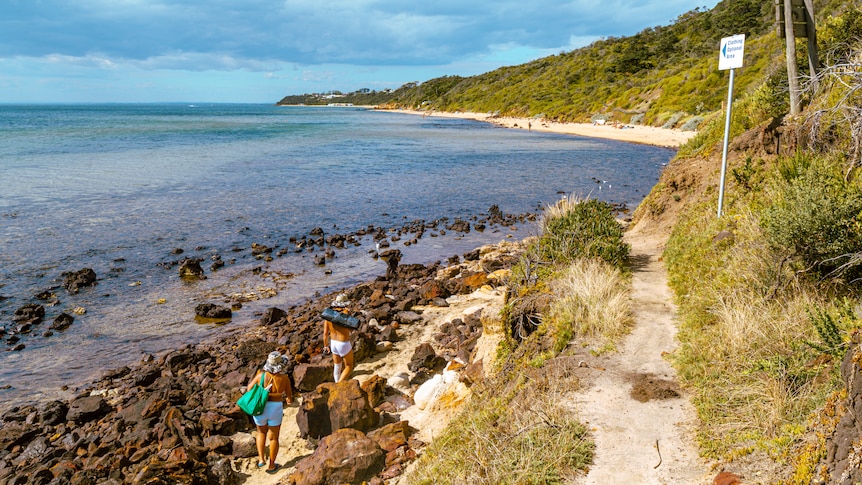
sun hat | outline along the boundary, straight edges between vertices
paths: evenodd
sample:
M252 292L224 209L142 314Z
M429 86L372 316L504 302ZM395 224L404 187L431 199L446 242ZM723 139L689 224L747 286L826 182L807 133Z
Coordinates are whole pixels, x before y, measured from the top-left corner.
M334 308L343 308L349 306L351 303L346 294L342 293L336 297L331 306Z
M275 374L280 374L285 371L289 362L289 358L277 351L272 351L269 355L263 369L267 372Z

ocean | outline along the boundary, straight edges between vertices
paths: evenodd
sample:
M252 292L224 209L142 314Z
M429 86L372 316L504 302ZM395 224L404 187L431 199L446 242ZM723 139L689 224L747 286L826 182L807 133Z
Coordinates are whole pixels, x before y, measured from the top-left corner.
M350 233L372 226L393 229L414 221L479 217L495 205L506 214L536 213L565 194L589 196L634 208L657 181L662 167L676 154L672 149L504 128L476 121L418 116L353 107L287 107L229 104L94 104L90 105L0 105L0 329L0 412L15 403L67 398L107 370L136 363L144 357L255 326L261 311L272 306L287 307L385 273L385 263L370 256L375 244L369 235L340 251L324 267L314 264L314 253L296 251L292 240L321 227L325 234ZM482 245L536 234L535 223L467 232L426 235L415 244L391 243L403 252L402 264L442 261ZM202 323L194 318L194 306L205 302L222 303L229 295L250 296L227 324ZM30 302L46 306L45 322L26 330L12 322L15 310ZM98 283L71 295L62 286L65 273L92 267ZM200 257L207 279L189 282L178 278L177 260ZM76 318L68 329L44 336L53 319L62 312ZM270 262L257 257L251 250L253 244L275 248ZM213 271L209 265L220 258L226 265Z

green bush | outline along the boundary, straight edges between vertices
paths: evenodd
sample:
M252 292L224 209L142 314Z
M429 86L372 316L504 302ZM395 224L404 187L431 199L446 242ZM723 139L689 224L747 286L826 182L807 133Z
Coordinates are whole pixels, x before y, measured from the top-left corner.
M780 196L776 203L766 209L763 225L769 244L780 252L801 262L805 269L810 269L819 274L824 275L840 267L845 260L841 257L862 251L862 192L856 184L844 180L840 172L833 165L821 160L816 160L806 167L799 163L793 165L800 173L779 188Z
M830 355L839 360L843 358L849 344L848 331L858 327L858 320L853 309L853 304L852 300L844 299L835 311L830 311L821 308L807 309L808 316L820 339L820 343L806 342L809 346L817 350Z
M623 234L622 226L614 219L611 204L591 198L570 206L567 210L546 218L544 232L539 239L539 249L543 259L561 265L566 265L578 258L599 258L618 268L623 268L629 253L629 246L622 242Z

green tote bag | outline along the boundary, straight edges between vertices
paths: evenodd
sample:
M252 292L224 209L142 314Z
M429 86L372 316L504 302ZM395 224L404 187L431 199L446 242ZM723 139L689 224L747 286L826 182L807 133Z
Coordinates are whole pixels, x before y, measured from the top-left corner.
M252 388L244 393L237 402L237 404L243 411L252 416L257 416L263 413L264 408L267 402L269 391L263 387L265 377L265 373L263 371L260 382L255 384Z

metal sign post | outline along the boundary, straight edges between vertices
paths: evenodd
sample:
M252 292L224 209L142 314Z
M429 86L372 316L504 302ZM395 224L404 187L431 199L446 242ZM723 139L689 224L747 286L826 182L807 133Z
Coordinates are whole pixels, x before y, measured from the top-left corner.
M743 63L744 41L745 37L743 33L734 36L721 39L719 62L719 70L730 70L729 84L722 158L717 216L720 218L722 214L723 200L725 184L727 157L731 120L733 96L734 76L734 69L742 67Z

